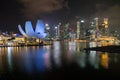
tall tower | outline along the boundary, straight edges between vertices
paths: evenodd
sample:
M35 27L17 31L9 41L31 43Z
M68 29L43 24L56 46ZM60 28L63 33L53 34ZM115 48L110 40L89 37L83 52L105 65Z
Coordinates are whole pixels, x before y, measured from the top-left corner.
M98 18L96 16L95 20L95 24L96 30L96 37L97 39L99 35L99 31L98 22Z
M77 21L77 39L80 39L80 21Z
M104 18L105 29L106 28L108 28L108 18Z
M108 34L109 30L108 32L108 18L104 18L104 25L106 34Z
M58 38L61 39L61 34L62 28L61 23L58 23Z
M49 24L45 24L45 31L47 35L46 38L47 39L49 40L50 38L50 28Z

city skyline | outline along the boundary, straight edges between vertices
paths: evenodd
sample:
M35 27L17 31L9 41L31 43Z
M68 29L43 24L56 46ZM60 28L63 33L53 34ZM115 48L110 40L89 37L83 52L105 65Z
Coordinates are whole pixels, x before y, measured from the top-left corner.
M57 1L53 0L35 0L37 1L31 0L10 0L1 0L0 7L1 12L0 13L0 30L4 30L2 31L9 30L18 30L17 28L18 24L20 24L24 25L24 23L26 20L30 20L33 22L33 26L37 19L42 19L46 22L52 25L56 25L59 22L65 22L63 23L71 22L72 25L73 21L75 24L75 19L78 18L87 19L87 20L92 18L96 17L96 16L101 18L106 17L108 17L110 21L108 22L112 23L109 25L113 26L110 28L114 28L118 29L119 25L120 18L119 14L120 14L119 8L120 10L120 1L118 0L113 0L115 1L109 0L91 0L93 1L87 0L61 0Z

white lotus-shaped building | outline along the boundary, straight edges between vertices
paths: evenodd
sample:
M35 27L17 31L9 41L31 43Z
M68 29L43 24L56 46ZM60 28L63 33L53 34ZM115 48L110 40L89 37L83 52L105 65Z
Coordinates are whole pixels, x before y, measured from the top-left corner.
M45 38L46 36L45 30L44 27L45 29L44 24L42 20L38 20L36 24L35 30L34 30L32 25L31 22L32 21L26 21L25 26L25 32L22 28L21 25L18 25L18 28L22 35L28 38Z

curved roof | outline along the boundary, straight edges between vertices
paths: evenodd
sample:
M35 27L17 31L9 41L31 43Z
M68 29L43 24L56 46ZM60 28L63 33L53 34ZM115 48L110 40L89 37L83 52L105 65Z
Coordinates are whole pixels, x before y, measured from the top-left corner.
M44 28L44 25L42 20L38 20L36 24L36 27L35 32L38 38L39 37L45 37L46 36Z
M28 36L29 37L35 37L35 33L32 26L31 21L26 21L25 25L25 29L26 33Z
M18 28L22 35L26 37L27 37L27 35L23 30L21 26L22 25L18 25Z
M44 24L42 20L38 20L36 24L36 26L35 31L34 31L31 21L26 21L25 26L25 32L22 28L21 25L18 25L19 30L23 36L31 38L45 38L46 34L44 28Z

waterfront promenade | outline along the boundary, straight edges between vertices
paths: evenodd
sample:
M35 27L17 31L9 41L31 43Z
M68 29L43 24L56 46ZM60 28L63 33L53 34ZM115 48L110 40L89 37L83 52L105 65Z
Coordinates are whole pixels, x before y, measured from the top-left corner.
M40 43L36 42L28 42L24 43L26 42L22 43L10 43L2 45L0 45L0 47L18 47L31 46L39 46L48 45L52 45L52 41L44 41Z

